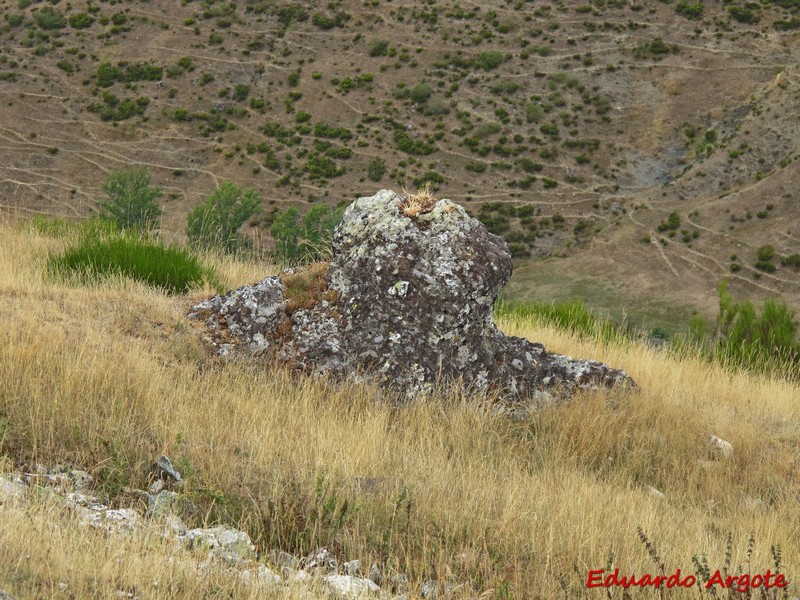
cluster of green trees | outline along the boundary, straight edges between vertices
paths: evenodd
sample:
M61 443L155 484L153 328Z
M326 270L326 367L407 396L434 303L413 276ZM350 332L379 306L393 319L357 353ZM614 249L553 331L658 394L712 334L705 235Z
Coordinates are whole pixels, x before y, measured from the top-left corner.
M187 234L190 246L206 249L218 249L225 252L234 253L246 244L240 233L241 226L261 209L261 196L253 189L245 189L231 182L223 182L202 204L195 207L188 215ZM163 194L163 189L152 184L149 172L144 168L111 172L102 186L109 199L100 203L100 216L114 222L121 230L143 234L150 234L160 226L160 220L163 212L157 201Z
M260 211L262 202L260 194L253 188L246 189L232 182L222 182L205 201L189 212L186 231L189 244L192 248L216 250L233 254L249 247L248 241L240 232L243 225ZM151 176L145 168L117 170L108 176L102 187L107 196L106 200L99 203L100 216L114 223L120 230L146 236L158 229L163 212L157 201L163 196L163 189L152 184ZM297 264L318 260L328 255L333 231L341 219L343 207L332 209L323 204L315 204L301 217L299 210L293 207L276 215L271 225L271 233L275 242L274 258L282 263Z

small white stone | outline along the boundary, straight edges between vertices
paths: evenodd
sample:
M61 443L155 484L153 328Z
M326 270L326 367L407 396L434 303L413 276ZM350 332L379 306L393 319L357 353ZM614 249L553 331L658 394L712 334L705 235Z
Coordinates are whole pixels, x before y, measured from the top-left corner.
M344 598L351 599L357 599L365 597L371 593L381 590L375 583L368 579L348 576L349 575L330 575L323 578L323 582L335 593Z
M731 443L721 438L714 435L709 435L709 444L718 454L727 459L733 457L734 449Z

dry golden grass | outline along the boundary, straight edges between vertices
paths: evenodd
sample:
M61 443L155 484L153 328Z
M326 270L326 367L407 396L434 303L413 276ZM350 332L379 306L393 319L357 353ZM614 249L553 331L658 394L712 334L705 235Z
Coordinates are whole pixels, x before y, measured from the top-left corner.
M657 546L668 570L692 571L692 554L706 553L713 567L722 565L728 531L733 534L733 566L744 565L748 534L755 532L752 572L772 567L770 544L781 545L791 595L798 595L800 460L800 386L747 373L733 374L699 360L676 357L637 344L605 345L511 318L499 323L506 332L543 342L552 351L598 359L626 369L640 385L640 392L599 391L515 423L454 390L397 410L374 388L307 380L251 362L223 363L210 356L184 312L196 298L169 297L121 279L83 288L49 281L44 276L46 253L64 242L0 225L0 446L10 465L69 463L92 472L113 501L126 503L120 486L144 487L151 460L164 452L186 476L184 492L200 509L191 524L222 521L247 529L263 553L277 547L299 555L326 544L341 558L385 564L388 572L408 572L417 591L424 578L476 583L479 592L457 591L455 597L469 597L494 588L495 597L544 598L582 596L589 569L604 569L610 552L623 573L656 572L636 533L640 526ZM229 572L202 574L167 558L171 549L150 534L124 539L89 535L47 501L24 508L0 508L0 579L16 597L109 597L119 589L146 591L145 598L245 597L249 594ZM230 287L262 279L265 267L229 262L219 266ZM715 460L706 446L709 433L733 442L735 453L730 461ZM764 501L764 511L747 504L756 497ZM654 498L647 486L663 491L665 498Z
M402 195L403 199L398 208L405 215L411 218L415 218L422 214L432 211L437 201L433 193L433 188L430 183L426 183L416 192L412 193L404 189Z

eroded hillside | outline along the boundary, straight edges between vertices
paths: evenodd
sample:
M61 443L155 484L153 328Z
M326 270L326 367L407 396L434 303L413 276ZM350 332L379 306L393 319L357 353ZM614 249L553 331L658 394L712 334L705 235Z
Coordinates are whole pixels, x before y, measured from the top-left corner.
M790 0L755 3L499 2L342 1L320 6L286 2L36 2L3 0L0 69L0 197L3 208L83 217L94 212L103 179L110 171L133 165L146 166L166 192L164 229L169 238L182 238L188 212L225 179L259 189L266 199L264 213L251 224L265 238L274 212L287 205L348 201L381 188L412 188L429 181L506 237L519 261L510 290L515 297L545 299L582 295L596 306L679 322L692 310L713 314L715 282L727 274L735 292L756 298L777 294L800 306L800 270L780 261L800 251L797 198L793 185L798 176L798 5ZM758 247L773 245L775 272L755 266ZM677 227L658 230L675 211L680 219Z

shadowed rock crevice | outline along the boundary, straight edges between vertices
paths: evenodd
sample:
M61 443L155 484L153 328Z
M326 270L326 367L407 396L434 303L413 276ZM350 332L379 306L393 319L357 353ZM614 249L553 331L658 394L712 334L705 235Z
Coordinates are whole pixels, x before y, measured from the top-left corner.
M361 198L348 207L333 237L333 259L327 269L319 264L305 270L292 270L200 303L189 314L204 321L221 355L243 351L263 353L313 375L328 374L357 381L374 380L409 398L427 391L436 383L459 380L476 392L496 391L512 400L527 400L537 406L575 390L633 383L624 372L590 360L578 360L546 352L542 345L502 334L493 323L492 306L512 273L512 260L505 242L451 201L399 196L385 189L372 197Z

